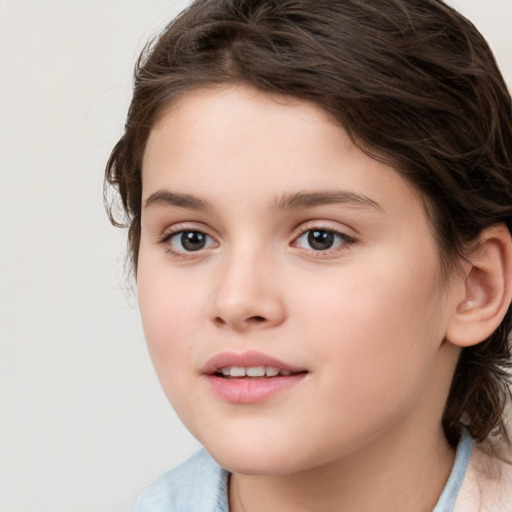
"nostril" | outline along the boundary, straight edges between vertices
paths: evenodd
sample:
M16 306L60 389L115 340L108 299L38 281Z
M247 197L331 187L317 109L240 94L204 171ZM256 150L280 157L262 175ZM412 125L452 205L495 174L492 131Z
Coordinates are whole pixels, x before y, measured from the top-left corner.
M241 320L235 319L237 320L228 320L218 316L213 319L213 321L218 327L222 327L227 325L231 325L236 328L242 328L251 326L256 326L264 323L268 320L264 317L259 315L255 315Z
M214 320L214 323L219 326L226 324L227 322L220 317L216 317Z
M251 323L260 323L265 322L265 318L261 316L253 316L247 319L247 321Z

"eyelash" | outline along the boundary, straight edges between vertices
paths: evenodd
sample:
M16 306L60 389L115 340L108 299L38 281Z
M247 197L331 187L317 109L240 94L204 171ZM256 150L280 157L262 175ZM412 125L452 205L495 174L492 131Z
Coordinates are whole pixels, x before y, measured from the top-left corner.
M164 246L167 253L171 255L173 258L182 259L192 259L198 256L203 253L204 249L200 249L196 251L181 251L173 249L170 242L174 238L185 233L193 233L202 235L209 238L211 240L215 240L203 230L178 226L170 232L166 232L162 235L158 241L158 243Z
M335 247L325 249L301 248L309 253L312 257L319 258L332 256L356 243L356 239L344 233L329 227L314 225L310 225L302 228L293 238L292 247L300 248L298 245L298 241L307 234L315 231L324 233L337 237L339 242ZM178 226L171 231L164 233L157 242L164 246L168 254L177 259L194 259L204 254L204 251L209 249L209 247L199 249L195 251L187 251L175 250L170 243L172 239L186 233L199 234L215 242L214 238L201 229L196 229Z
M338 252L345 250L356 243L356 239L344 233L333 228L319 225L305 225L294 238L292 246L297 247L298 245L298 241L308 233L317 232L322 232L337 237L339 242L336 246L321 250L319 249L316 250L311 248L306 250L310 253L310 256L317 258L326 258L336 256Z

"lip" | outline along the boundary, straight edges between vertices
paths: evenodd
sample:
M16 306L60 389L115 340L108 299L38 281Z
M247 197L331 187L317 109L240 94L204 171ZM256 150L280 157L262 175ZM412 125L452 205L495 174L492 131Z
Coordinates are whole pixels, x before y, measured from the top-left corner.
M226 351L213 356L202 369L203 374L214 394L227 402L241 404L259 403L267 400L279 393L301 382L308 373L305 369L292 366L266 354L255 351L249 351L241 353ZM292 372L292 375L271 377L249 378L240 378L228 379L218 375L217 372L223 367L242 367L261 366L272 367Z
M213 375L220 369L224 367L243 367L260 366L273 367L289 371L293 373L297 373L306 371L305 369L292 366L261 352L253 351L247 351L242 353L238 353L230 351L226 351L215 355L210 359L202 369L202 373L209 375Z

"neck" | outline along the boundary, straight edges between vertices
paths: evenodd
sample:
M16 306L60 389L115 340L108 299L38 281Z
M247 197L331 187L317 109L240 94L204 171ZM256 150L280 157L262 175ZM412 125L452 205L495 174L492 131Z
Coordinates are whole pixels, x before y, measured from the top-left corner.
M407 427L394 432L393 438L380 438L378 442L371 442L348 456L320 467L288 475L232 475L230 483L230 509L234 512L304 512L314 510L335 510L339 512L368 512L378 510L382 512L409 512L413 510L425 512L433 510L448 478L454 459L454 453L446 441L441 428L423 431L420 438Z

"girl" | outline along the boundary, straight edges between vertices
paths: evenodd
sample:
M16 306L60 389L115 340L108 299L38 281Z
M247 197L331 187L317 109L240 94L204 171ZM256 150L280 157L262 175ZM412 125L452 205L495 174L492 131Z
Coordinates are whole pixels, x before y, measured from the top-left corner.
M165 393L187 427L206 449L147 488L134 505L133 512L194 511L252 512L257 511L512 511L512 474L505 416L509 380L512 280L512 111L510 98L487 44L469 22L439 0L197 0L166 28L143 53L137 66L134 93L124 134L112 152L105 179L119 191L127 217L132 262L137 280L140 309L149 350Z

